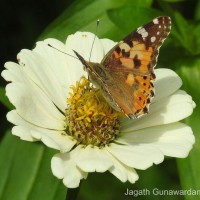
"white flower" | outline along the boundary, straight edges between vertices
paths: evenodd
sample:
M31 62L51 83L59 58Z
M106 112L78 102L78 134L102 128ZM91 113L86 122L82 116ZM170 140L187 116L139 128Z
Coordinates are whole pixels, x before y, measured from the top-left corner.
M22 139L28 141L36 141L40 140L49 147L59 150L60 152L53 157L51 165L53 173L56 177L63 179L64 184L70 188L78 187L81 179L86 178L89 172L102 172L109 171L123 182L127 181L134 183L139 177L134 169L146 169L154 164L158 164L164 161L164 156L169 156L183 158L187 156L193 145L195 140L191 128L185 124L178 122L192 114L195 104L190 96L180 89L182 83L180 78L174 71L167 69L156 69L155 72L157 78L155 84L155 91L156 95L150 107L150 113L138 119L132 119L124 118L120 123L119 133L105 145L90 145L87 139L87 144L77 143L77 138L67 133L66 110L68 106L67 100L71 90L69 86L74 85L83 75L88 76L83 70L81 62L50 47L46 44L50 44L60 50L68 53L74 55L72 49L75 50L87 60L89 56L94 35L90 33L84 33L78 32L67 37L66 45L55 39L49 39L37 43L36 47L32 51L23 49L17 56L19 63L7 62L5 65L6 69L1 73L5 80L9 82L6 88L6 93L9 99L16 109L9 112L7 116L8 120L15 125L12 130L12 134L18 136ZM107 39L100 39L96 38L92 53L91 61L96 62L100 62L105 54L116 44L112 41Z

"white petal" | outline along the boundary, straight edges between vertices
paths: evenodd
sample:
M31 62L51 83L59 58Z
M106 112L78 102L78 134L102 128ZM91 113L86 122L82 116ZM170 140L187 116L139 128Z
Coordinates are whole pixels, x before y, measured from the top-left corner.
M66 51L67 53L72 55L75 56L73 50L77 51L86 61L89 61L89 57L91 62L100 62L102 59L104 55L104 52L103 47L100 40L96 37L95 41L94 42L93 49L92 46L92 45L94 38L94 34L87 32L77 32L73 35L69 35L66 42ZM79 80L82 75L88 76L87 75L86 71L83 75L83 67L81 62L71 57L69 57L69 64L71 69L70 76L71 74L70 80L73 85L75 82L75 81ZM91 49L92 47L92 51L91 55L91 59L90 56Z
M156 101L164 97L166 97L172 94L180 88L182 84L182 81L178 75L173 71L169 69L164 69L164 68L162 69L157 69L155 70L156 80L154 84L155 88L155 97L152 102Z
M76 142L69 136L66 135L64 131L59 131L41 128L31 124L22 119L17 113L16 110L15 110L8 112L7 117L8 121L9 121L17 126L14 126L12 130L12 134L17 136L24 140L31 141L36 141L40 140L46 145L51 148L57 149L61 151L61 152L65 152L69 151L73 147Z
M72 53L74 49L76 51L87 61L89 61L89 57L91 62L101 62L102 59L104 55L104 50L102 45L101 40L96 37L94 42L94 40L95 35L93 33L87 32L77 32L73 35L69 35L66 42L66 47L70 47ZM90 56L91 48L92 50L91 59ZM92 45L93 41L94 43L93 48L92 47Z
M28 126L21 126L23 127L18 126L14 126L12 129L12 134L17 136L21 138L20 139L32 142L35 141L37 141L37 139L33 138L30 131L29 127L29 122L28 125ZM26 125L27 121L26 123L16 112L16 110L11 110L13 111L8 112L6 116L8 121L16 125L22 125L24 122Z
M177 122L169 125L157 126L140 130L127 133L121 133L121 134L118 140L116 140L116 144L111 144L107 148L110 153L115 157L126 165L139 169L145 169L149 167L154 163L157 164L161 163L164 159L164 155L173 157L177 157L182 158L187 157L190 150L195 141L191 128L184 124Z
M11 62L6 62L5 64L5 68L9 70L4 70L1 75L2 75L2 76L5 80L11 82L9 81L16 82L21 82L21 74L20 76L21 72L20 67L17 63Z
M18 55L18 59L19 59L21 64L23 63L25 72L27 77L35 83L48 97L58 108L64 112L64 111L66 107L66 88L70 87L69 86L65 81L62 86L60 80L59 82L59 77L56 77L56 75L55 70L53 70L50 64L47 60L48 58L50 62L52 60L50 52L49 57L45 58L44 56L34 51L26 50L22 50ZM50 49L50 51L54 51L43 42L41 42L37 44L36 50L38 51L38 48L42 48L43 46L43 50L46 50L46 55L49 51L46 49ZM57 59L57 71L59 71L62 69L59 69L60 64L59 59L61 57L56 57L56 54L54 54L54 59ZM65 67L67 67L66 64Z
M86 172L104 172L109 169L112 165L112 162L109 156L102 151L102 150L97 147L87 146L86 148L76 149L73 151L78 151L78 152L75 159L74 157L76 163L79 168Z
M47 39L43 42L38 42L36 48L32 51L36 52L42 56L47 63L50 69L49 70L52 77L57 87L58 83L61 86L58 86L58 91L63 93L62 95L65 97L64 102L65 104L65 100L68 96L69 90L70 92L69 86L75 83L75 81L79 81L81 75L85 74L85 73L82 66L79 61L79 66L75 65L74 61L76 64L77 60L76 58L72 58L68 55L64 54L67 53L66 49L66 45L55 39ZM49 44L59 50L57 50L52 48L47 45ZM74 73L75 75L76 73L75 78L74 77ZM75 55L73 54L71 53L71 55ZM73 77L73 81L71 80ZM48 77L47 80L48 82Z
M131 183L135 183L135 181L137 181L139 177L138 176L135 170L132 168L125 165L115 158L106 150L104 150L106 154L107 152L108 156L109 154L111 161L112 159L113 165L109 170L110 172L120 180L123 182L129 181Z
M50 68L49 71L55 75L54 79L59 82L60 86L65 87L70 85L71 84L68 80L70 76L70 72L68 66L68 60L69 56L61 52L65 52L65 48L66 48L65 44L55 39L46 39L46 40L38 42L37 42L36 46L33 50L33 52L37 52L37 54L41 55ZM54 47L58 49L58 50L52 48L48 46L49 44Z
M191 96L187 94L183 91L180 90L178 91L172 95L156 101L150 105L150 110L148 114L138 119L130 120L123 120L121 130L124 132L136 130L148 127L150 127L158 125L167 124L179 121L187 117L192 114L195 104L192 100Z
M57 154L52 158L51 165L52 171L55 176L60 179L63 179L63 182L66 187L71 188L75 188L79 186L81 178L82 179L86 179L87 175L87 173L82 171L78 168L77 168L76 164L73 160L73 155L72 157L71 153L67 153L63 154Z
M65 128L65 118L46 95L41 89L28 78L23 69L23 68L18 65L14 66L19 69L14 71L19 73L18 74L14 76L13 71L7 71L7 76L14 79L14 81L6 86L6 94L11 102L16 108L17 111L19 115L27 121L38 126L51 129L62 130ZM20 81L14 82L18 78L16 77L20 77ZM9 73L10 72L10 76L8 75Z
M109 39L100 39L101 42L104 50L104 55L105 55L118 43L116 42L115 42Z
M161 163L164 159L164 157L161 151L153 146L144 144L140 145L139 143L128 145L113 144L115 143L111 144L107 148L107 149L115 158L119 160L126 165L137 169L146 169L151 166L153 165L153 163L157 164Z
M143 153L144 153L152 159L153 154L152 156L148 154L150 153L145 151L146 146L154 147L156 151L161 151L163 155L182 158L187 157L188 154L191 149L193 144L194 144L195 140L193 133L190 127L182 123L178 122L176 122L176 123L148 128L132 132L126 133L122 133L121 137L118 140L119 143L130 146L141 146L142 149L144 145Z

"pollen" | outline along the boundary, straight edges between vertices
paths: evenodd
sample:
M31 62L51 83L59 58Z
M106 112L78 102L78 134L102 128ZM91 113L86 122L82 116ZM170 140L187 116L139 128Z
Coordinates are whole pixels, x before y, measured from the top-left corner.
M71 136L77 141L77 145L79 144L88 145L92 145L102 147L111 142L115 139L118 135L120 124L120 117L122 116L121 112L118 112L111 108L102 95L100 90L92 86L88 79L82 77L79 82L77 81L75 85L71 86L71 91L67 100L68 105L65 113L66 115L66 124L67 126L66 133Z

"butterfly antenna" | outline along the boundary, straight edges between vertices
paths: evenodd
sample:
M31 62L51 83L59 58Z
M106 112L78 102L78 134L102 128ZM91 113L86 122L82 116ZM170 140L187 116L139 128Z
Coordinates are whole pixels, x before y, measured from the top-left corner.
M62 53L74 58L79 60L80 59L76 57L67 53L60 50L53 46L49 44L47 44L48 46Z
M89 59L90 62L91 57L94 44L97 34L99 24L100 20L98 19L96 23L96 27L95 34L91 48Z

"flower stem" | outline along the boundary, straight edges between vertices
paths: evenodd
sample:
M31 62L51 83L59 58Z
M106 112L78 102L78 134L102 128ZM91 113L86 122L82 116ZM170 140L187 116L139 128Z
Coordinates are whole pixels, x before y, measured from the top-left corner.
M79 186L80 187L78 187L74 189L69 189L67 190L66 199L64 200L76 200L81 186L81 181Z

